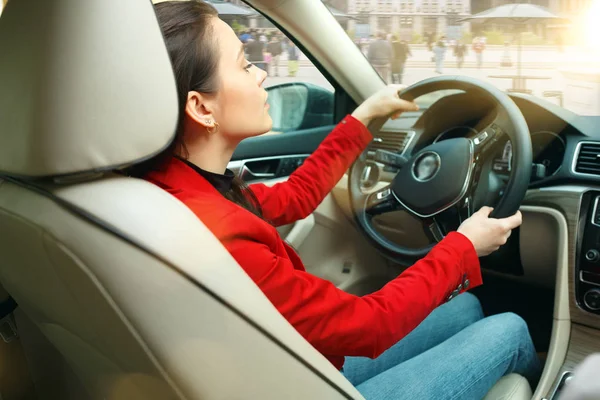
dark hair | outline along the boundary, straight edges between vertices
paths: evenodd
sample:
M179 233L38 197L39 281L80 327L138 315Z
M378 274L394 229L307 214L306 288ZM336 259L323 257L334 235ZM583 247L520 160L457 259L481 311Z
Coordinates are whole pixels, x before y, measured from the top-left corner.
M189 91L211 94L217 92L219 86L218 71L219 54L217 41L212 35L211 19L218 16L216 9L203 1L169 1L159 3L154 6L156 14L165 42L175 75L179 107L179 116L175 138L168 148L153 158L129 169L128 173L133 176L142 177L152 170L162 170L167 163L175 156L187 159L189 154L184 142L184 129L185 109ZM257 199L244 181L236 176L229 191L223 194L226 198L262 218L262 211Z

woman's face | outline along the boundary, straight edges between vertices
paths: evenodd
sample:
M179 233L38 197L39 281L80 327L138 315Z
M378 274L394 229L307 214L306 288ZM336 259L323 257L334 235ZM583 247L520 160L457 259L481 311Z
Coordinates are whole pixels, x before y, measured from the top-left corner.
M219 89L209 103L214 119L219 125L219 134L225 135L228 140L238 142L245 138L262 134L269 131L272 126L272 120L268 113L267 92L261 87L266 77L266 72L249 63L245 58L243 45L239 40L233 30L224 22L218 18L212 18L213 36L216 40L216 47L219 54L218 72L219 78Z

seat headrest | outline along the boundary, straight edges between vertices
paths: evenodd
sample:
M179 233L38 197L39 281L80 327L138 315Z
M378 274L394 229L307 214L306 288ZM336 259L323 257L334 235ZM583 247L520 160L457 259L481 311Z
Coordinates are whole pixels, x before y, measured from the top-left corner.
M0 19L0 139L0 173L24 177L46 177L116 169L147 159L167 147L174 137L178 115L178 108L175 78L151 0L15 0L8 2Z

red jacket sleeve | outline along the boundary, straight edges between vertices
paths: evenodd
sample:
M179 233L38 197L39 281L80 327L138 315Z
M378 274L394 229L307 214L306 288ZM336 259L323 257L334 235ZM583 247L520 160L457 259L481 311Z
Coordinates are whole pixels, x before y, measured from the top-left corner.
M279 183L271 187L261 184L254 184L250 186L258 201L261 206L265 219L277 226L288 224L304 218L311 214L340 180L348 169L372 139L372 135L363 124L351 116L346 116L334 129L320 145L314 153L306 159L302 166L292 173L286 182Z
M289 259L279 257L270 250L268 246L247 237L238 236L226 239L223 243L234 257L284 317L321 353L331 356L357 356L376 357L409 333L435 308L446 300L448 296L465 278L470 280L470 288L482 284L478 258L470 241L460 233L452 232L426 256L378 291L367 296L359 297L347 293L335 287L332 283L295 268Z

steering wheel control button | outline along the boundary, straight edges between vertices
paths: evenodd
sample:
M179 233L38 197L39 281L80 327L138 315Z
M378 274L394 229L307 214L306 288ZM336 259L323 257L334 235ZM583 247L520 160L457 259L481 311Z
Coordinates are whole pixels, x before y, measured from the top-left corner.
M473 141L475 145L479 145L486 140L489 136L488 132L486 131L483 132L473 139Z
M375 161L385 165L394 167L399 168L403 167L408 161L408 159L401 155L389 151L378 149L375 153L374 157Z
M376 194L376 199L380 201L385 199L391 195L391 190L388 188L386 188L386 189Z
M589 309L593 311L597 311L600 310L600 289L590 289L590 290L586 292L583 298L584 303Z
M597 262L599 259L600 261L600 252L597 251L599 250L594 249L590 249L585 253L585 257L587 261L592 262Z

